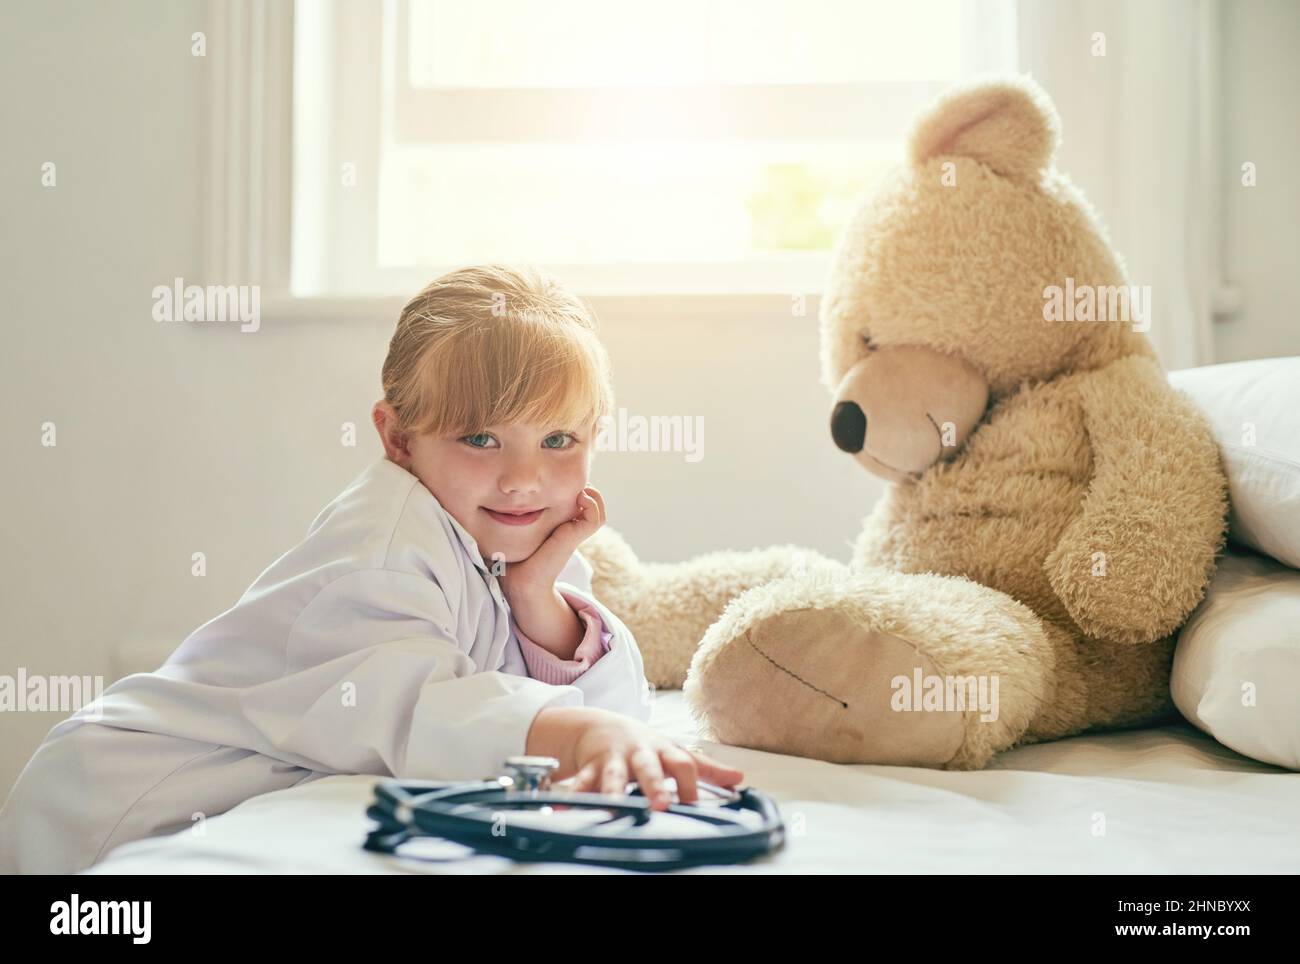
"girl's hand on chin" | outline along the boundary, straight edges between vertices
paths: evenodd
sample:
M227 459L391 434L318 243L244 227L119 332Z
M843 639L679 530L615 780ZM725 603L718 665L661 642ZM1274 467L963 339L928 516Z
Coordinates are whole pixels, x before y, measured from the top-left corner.
M521 562L506 564L504 573L499 577L503 590L509 593L530 594L546 594L551 592L556 580L580 544L592 535L606 522L606 512L603 496L594 486L586 486L578 496L573 517L557 526L531 556Z

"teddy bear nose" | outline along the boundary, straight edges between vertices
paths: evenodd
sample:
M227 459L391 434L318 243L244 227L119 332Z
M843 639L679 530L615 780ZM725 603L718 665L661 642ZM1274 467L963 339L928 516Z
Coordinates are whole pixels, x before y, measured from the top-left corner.
M835 405L831 419L831 431L834 442L842 450L850 454L856 454L863 449L867 423L865 414L856 402L842 401Z

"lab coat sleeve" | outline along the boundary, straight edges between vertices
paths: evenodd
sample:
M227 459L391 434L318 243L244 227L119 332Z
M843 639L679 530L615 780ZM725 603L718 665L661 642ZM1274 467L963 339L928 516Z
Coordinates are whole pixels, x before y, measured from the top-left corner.
M650 718L652 694L645 676L642 657L633 634L613 612L596 599L592 591L592 568L579 552L575 552L557 580L556 587L571 605L593 612L600 617L603 633L609 633L609 650L596 661L594 665L572 681L572 685L583 692L585 705L602 707L648 722Z
M498 772L505 757L525 753L528 729L537 713L547 706L582 706L583 693L573 686L556 686L498 671L478 672L471 657L456 644L455 624L441 588L432 580L412 574L379 569L350 572L328 584L302 610L288 636L283 675L242 691L240 701L243 715L269 745L271 754L312 769L349 773L370 773L416 779L480 779Z

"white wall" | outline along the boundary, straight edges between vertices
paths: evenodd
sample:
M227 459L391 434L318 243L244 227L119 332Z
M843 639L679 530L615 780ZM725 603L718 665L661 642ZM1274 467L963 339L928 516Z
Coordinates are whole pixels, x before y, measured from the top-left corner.
M1295 161L1300 155L1300 5L1291 0L1249 0L1224 5L1224 112L1223 162L1228 191L1224 200L1224 254L1226 279L1237 286L1242 298L1241 311L1215 325L1217 361L1228 362L1266 355L1300 355L1300 297L1296 296L1300 273L1300 182L1295 175ZM1242 162L1255 162L1259 182L1254 188L1240 185Z
M7 2L0 11L0 186L0 294L7 313L2 365L4 555L0 563L0 673L89 674L114 679L113 650L127 643L165 652L201 623L227 608L271 561L301 538L316 512L379 452L367 419L393 317L315 323L266 321L257 334L151 321L152 286L199 275L200 60L189 56L189 35L200 26L198 1L82 3ZM880 487L829 443L827 398L817 382L816 303L804 318L790 318L788 300L754 321L722 323L668 312L656 323L602 314L621 404L635 414L704 415L705 459L691 465L679 454L601 453L592 479L607 495L611 521L648 560L672 561L711 549L797 542L841 558ZM1230 357L1297 352L1294 302L1283 289L1295 272L1296 184L1284 185L1283 159L1296 156L1294 44L1297 11L1282 3L1270 5L1263 23L1230 24L1228 113L1258 158L1271 192L1230 206L1238 272L1248 303L1224 346ZM0 713L0 789L2 795L59 713ZM340 424L355 421L362 441L355 449L339 445ZM40 187L40 164L57 163L58 187ZM57 423L57 447L40 446L41 424ZM191 576L191 553L206 553L207 577Z

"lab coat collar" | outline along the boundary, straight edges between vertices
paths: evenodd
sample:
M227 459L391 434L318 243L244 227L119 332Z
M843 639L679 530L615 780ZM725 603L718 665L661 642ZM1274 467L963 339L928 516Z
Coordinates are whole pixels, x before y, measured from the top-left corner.
M439 510L446 518L457 533L466 552L477 567L485 573L490 572L482 557L476 541L461 525L454 517L447 513L430 493L430 497Z
M449 523L456 533L466 553L475 566L487 574L491 572L485 563L475 539L451 514L447 512L429 489L410 471L384 457L379 457L380 469L384 471L397 471L413 481L418 488L417 496L428 501L436 514Z

